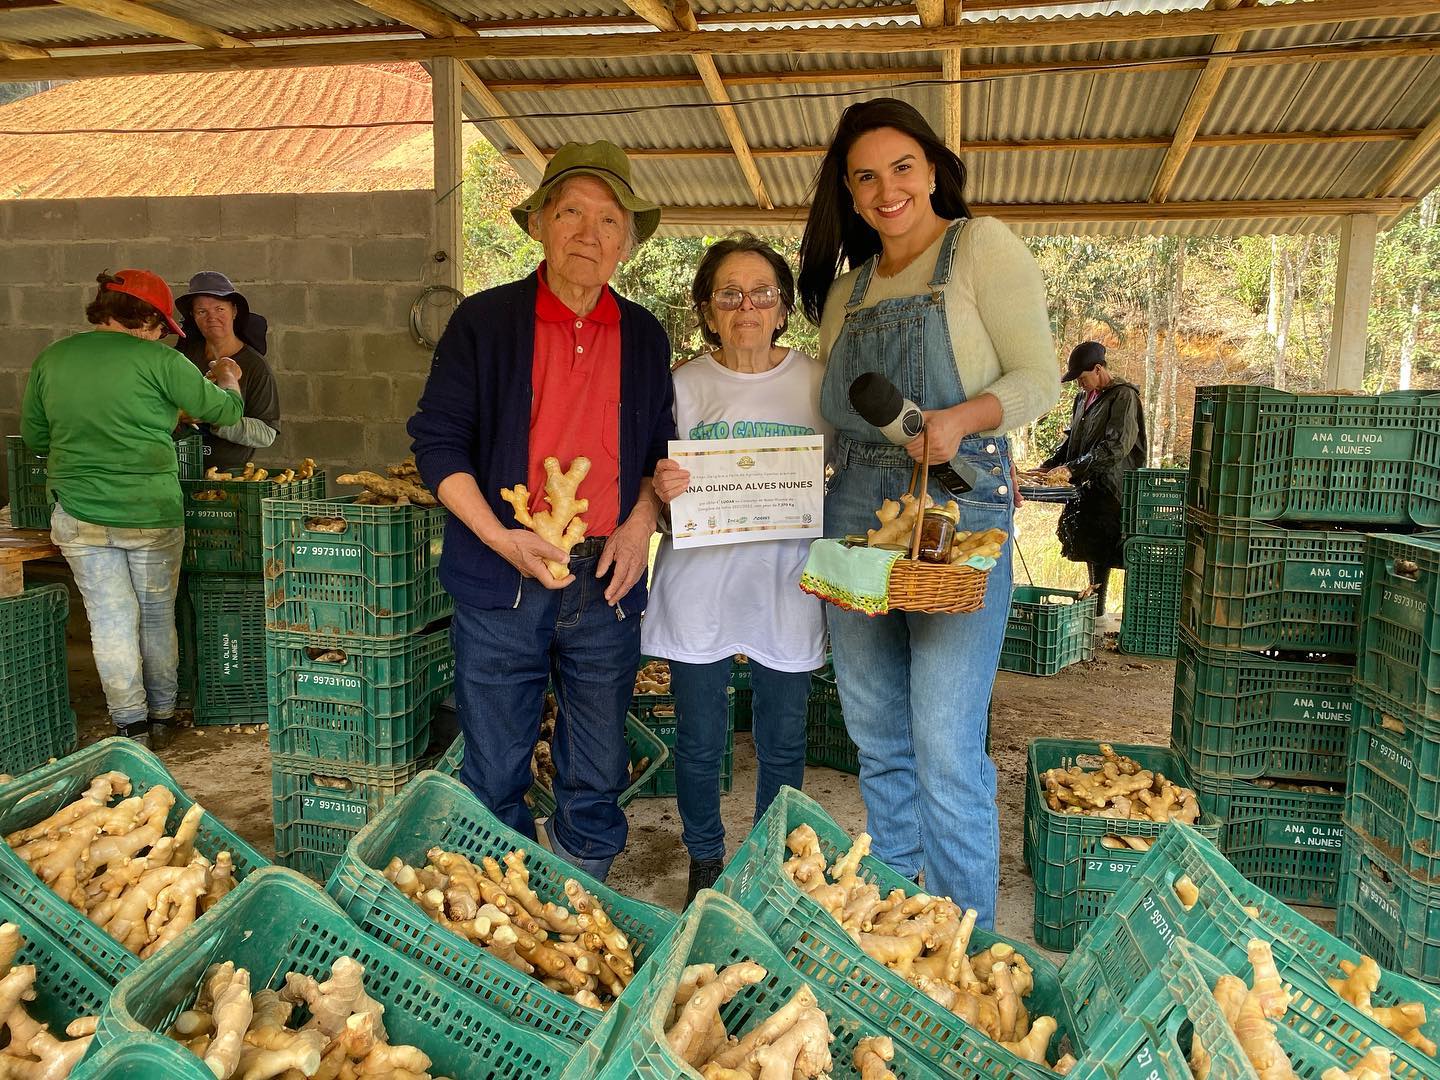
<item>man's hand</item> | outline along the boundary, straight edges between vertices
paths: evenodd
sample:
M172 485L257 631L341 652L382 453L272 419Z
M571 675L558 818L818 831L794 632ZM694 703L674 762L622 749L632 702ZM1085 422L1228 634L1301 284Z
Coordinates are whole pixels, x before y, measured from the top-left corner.
M667 505L689 488L690 473L675 461L667 458L657 462L653 479L653 487L658 498Z
M950 462L957 454L962 438L971 433L955 409L924 411L925 429L929 436L928 449L928 464L932 465ZM922 460L925 436L923 432L904 447L912 459L918 462Z
M488 546L518 570L523 577L533 579L549 589L562 589L574 581L574 574L567 572L562 579L556 580L546 564L547 560L564 564L568 562L567 554L527 528L505 529L491 537L480 537Z
M605 603L613 605L623 598L648 570L650 540L655 530L655 515L652 504L642 498L636 504L626 521L615 530L607 540L597 564L597 578L602 578L613 568L612 580L605 592Z

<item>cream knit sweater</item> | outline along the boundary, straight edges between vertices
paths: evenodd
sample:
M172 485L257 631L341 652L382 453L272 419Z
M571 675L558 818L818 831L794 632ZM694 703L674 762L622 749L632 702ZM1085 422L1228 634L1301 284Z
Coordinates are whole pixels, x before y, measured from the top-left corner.
M1054 407L1059 397L1059 371L1047 313L1044 281L1038 266L1023 242L996 218L984 217L971 220L961 231L945 296L948 325L957 371L967 400L988 392L1000 400L1004 418L993 434L1023 427ZM943 237L892 279L873 274L863 303L866 308L882 300L926 294ZM845 307L859 270L843 274L829 290L820 327L820 360L824 364L844 322Z

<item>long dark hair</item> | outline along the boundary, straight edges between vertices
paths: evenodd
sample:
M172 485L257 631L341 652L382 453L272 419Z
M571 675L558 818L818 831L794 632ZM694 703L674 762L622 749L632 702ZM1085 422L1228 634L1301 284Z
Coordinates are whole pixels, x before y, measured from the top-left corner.
M881 250L880 236L856 213L846 180L848 152L860 136L875 129L892 128L918 141L935 172L936 190L930 197L933 210L942 219L971 217L964 195L967 171L958 156L944 144L917 109L896 98L879 98L849 106L842 114L817 174L809 216L800 246L798 279L802 309L812 323L819 324L828 291L844 265L854 269Z

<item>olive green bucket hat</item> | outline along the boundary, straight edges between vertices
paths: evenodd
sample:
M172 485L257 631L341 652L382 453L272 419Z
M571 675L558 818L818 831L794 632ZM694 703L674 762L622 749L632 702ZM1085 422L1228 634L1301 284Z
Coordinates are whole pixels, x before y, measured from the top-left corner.
M645 200L636 193L632 185L629 159L621 148L604 140L584 145L574 142L567 143L558 150L548 163L540 184L532 195L512 210L512 216L521 229L528 232L529 216L540 209L556 183L580 175L590 175L606 184L622 207L634 215L637 239L642 242L654 233L660 223L660 210L657 204Z

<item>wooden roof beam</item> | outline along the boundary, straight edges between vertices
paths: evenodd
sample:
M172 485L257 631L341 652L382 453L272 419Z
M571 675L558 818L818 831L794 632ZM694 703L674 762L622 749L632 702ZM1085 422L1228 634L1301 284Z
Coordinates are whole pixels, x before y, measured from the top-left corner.
M1417 164L1440 143L1440 112L1419 132L1413 142L1385 171L1370 189L1371 196L1376 198L1395 196L1402 188L1404 182Z
M971 204L971 211L978 216L994 216L1013 224L1059 225L1111 222L1199 221L1212 220L1334 217L1355 214L1373 214L1390 219L1410 208L1414 200L1403 198L1368 199L1356 198L1330 199L1258 200L1171 202L1156 205L1147 202L1068 204ZM802 228L809 209L805 207L779 207L769 211L748 207L664 207L661 222L666 226L717 227Z
M1211 148L1261 145L1298 145L1322 143L1399 142L1417 138L1424 129L1415 128L1332 130L1219 134L1197 136L1194 146ZM1157 136L1027 139L979 141L963 141L955 148L958 153L1039 152L1135 150L1165 149L1171 145L1171 137ZM653 148L626 148L625 153L634 160L696 159L729 158L734 151L720 147ZM751 152L757 159L823 156L827 148L823 144L793 147L752 147ZM553 155L554 149L541 149L542 154ZM511 151L509 156L519 156L518 151Z
M462 87L480 108L479 118L490 118L523 157L543 173L548 159L515 120L506 118L508 111L493 92L467 62L459 61L457 71ZM465 39L479 37L478 33L425 0L356 0L364 6L412 26L431 38Z
M0 40L0 59L11 60L35 60L46 59L52 55L46 50L7 40Z
M1178 121L1172 142L1152 184L1149 200L1157 203L1166 201L1212 102L1217 95L1224 77L1233 62L1228 55L1211 56L1202 70ZM1219 34L1211 45L1212 53L1230 54L1238 48L1243 35L1237 32ZM1215 10L1229 10L1254 7L1259 0L1213 0L1211 7Z
M764 209L773 209L773 204L767 192L756 161L713 56L705 53L694 54L693 62L710 100L717 106L716 113L730 143L736 160L758 206ZM673 0L668 6L660 0L625 0L626 5L662 31L680 30L693 33L698 31L698 23L688 0Z
M945 50L942 59L942 77L945 82L944 91L944 130L941 137L953 150L961 144L963 137L963 110L961 76L963 69L963 50L956 48ZM943 0L942 22L947 26L957 26L962 22L963 0Z
M1034 48L1097 43L1170 39L1358 21L1377 17L1372 0L1309 0L1228 11L1197 11L1099 15L1030 22L978 22L956 27L873 26L742 31L672 31L578 35L550 34L269 46L253 50L171 50L0 61L0 81L234 69L247 66L286 67L425 60L437 56L495 60L602 58L665 55L818 54L840 52L922 52L955 48ZM1434 15L1438 0L1388 0L1380 14L1395 19ZM125 0L65 0L76 5L121 4ZM1280 53L1300 54L1304 50L1272 50L1270 62L1287 62ZM1314 59L1337 47L1324 45L1310 49Z
M205 50L247 49L252 47L251 43L201 23L175 16L133 0L58 0L61 5L79 9L197 46Z
M354 0L359 4L415 29L432 38L457 38L479 36L476 32L441 9L423 0Z

